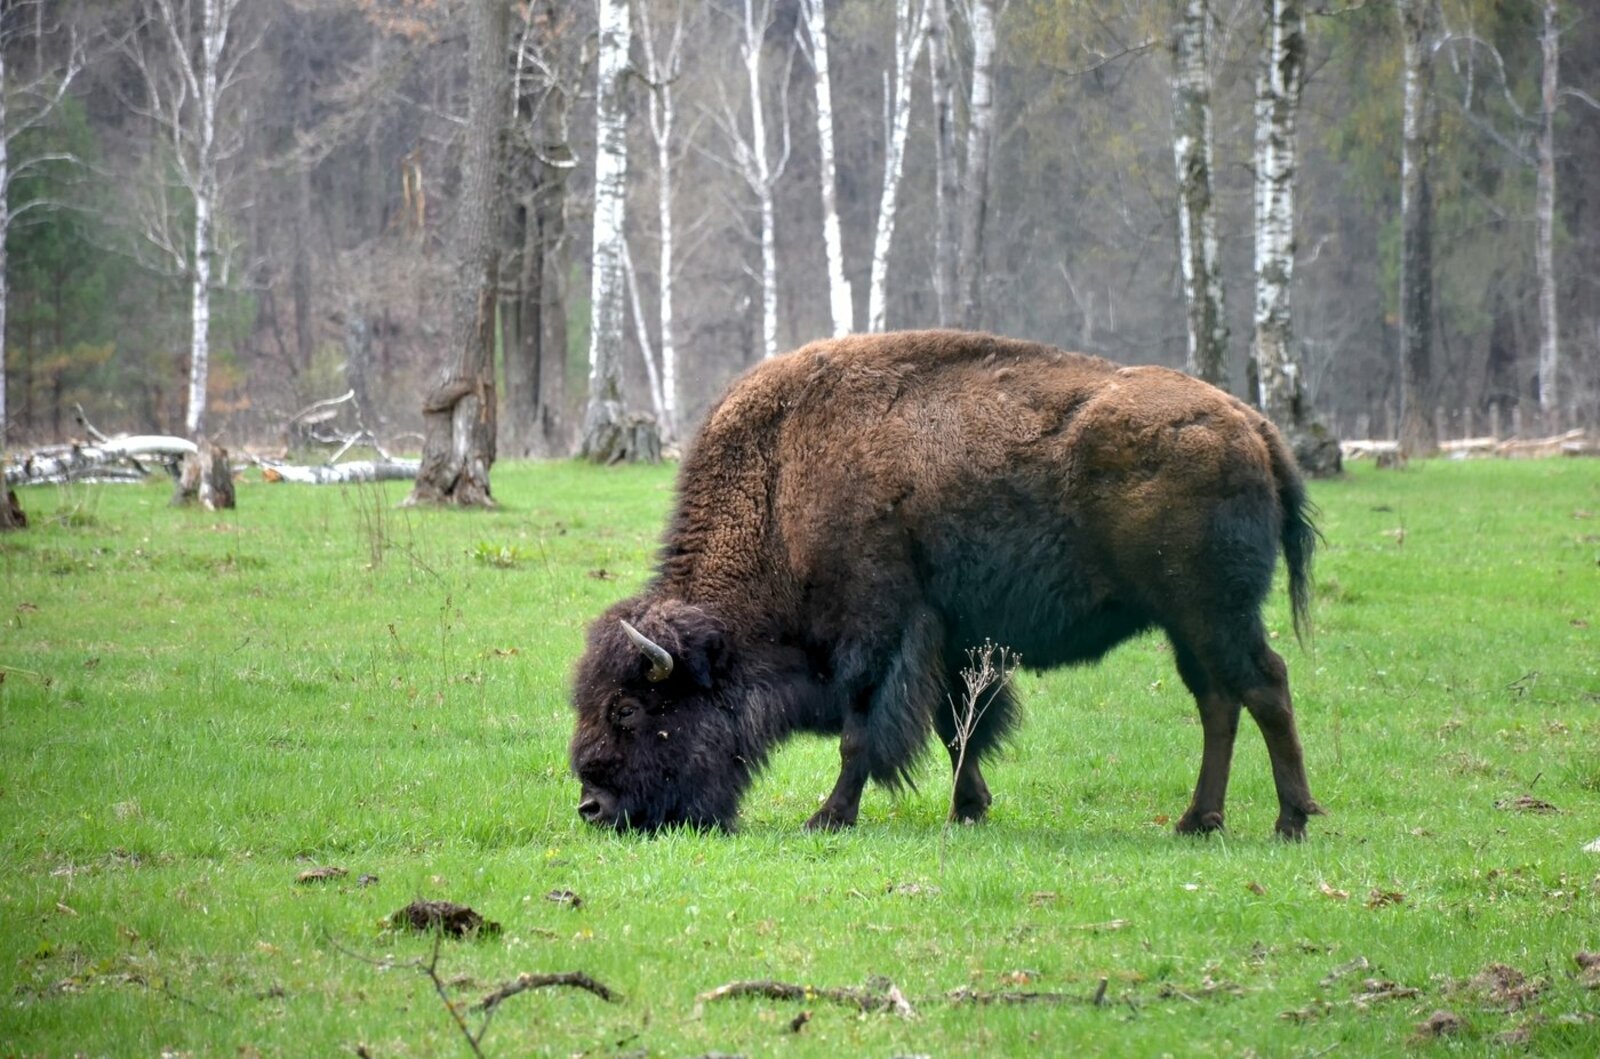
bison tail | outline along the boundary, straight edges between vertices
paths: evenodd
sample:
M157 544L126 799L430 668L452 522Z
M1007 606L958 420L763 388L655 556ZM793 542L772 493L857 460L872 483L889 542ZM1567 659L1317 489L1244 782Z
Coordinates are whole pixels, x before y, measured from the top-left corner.
M1303 644L1311 634L1311 566L1319 535L1314 523L1316 508L1307 493L1295 459L1278 433L1273 429L1268 437L1273 473L1277 483L1282 516L1280 539L1287 567L1293 625L1298 640Z

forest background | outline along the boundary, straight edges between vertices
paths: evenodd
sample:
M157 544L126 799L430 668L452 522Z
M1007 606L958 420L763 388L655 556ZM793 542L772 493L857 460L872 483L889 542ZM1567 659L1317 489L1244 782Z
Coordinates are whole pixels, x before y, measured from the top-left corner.
M493 252L500 456L570 455L578 445L589 372L602 10L620 5L531 0L482 5L436 0L9 0L0 7L4 221L5 446L64 439L77 404L104 431L184 432L196 329L208 340L205 432L234 444L277 444L296 410L351 390L364 423L392 446L418 447L425 395L452 358L449 298L463 279L451 242L461 214L471 83L467 27L476 6L498 6L506 19L504 143L496 158ZM767 354L840 330L965 324L1138 363L1190 364L1176 149L1184 11L1201 10L1214 152L1210 168L1228 386L1248 395L1256 256L1257 95L1274 4L1045 0L635 0L618 96L626 136L624 324L614 342L625 405L687 433L730 377ZM1306 5L1293 236L1293 353L1300 388L1340 437L1395 436L1402 392L1402 154L1408 27L1420 27L1430 125L1428 359L1414 401L1449 435L1595 425L1600 407L1600 13L1580 2L1404 2ZM938 201L953 176L964 220L981 206L981 247L957 276L950 248L971 245ZM835 282L820 168L832 156L845 305ZM984 72L993 74L986 176L970 143ZM1561 321L1555 374L1539 360L1549 318ZM219 13L227 32L211 39L214 91L198 79ZM831 87L832 121L818 125L820 69ZM1551 239L1548 276L1538 266L1542 231ZM209 295L203 319L191 295L198 279ZM826 56L808 30L821 10ZM1538 178L1545 143L1550 185ZM197 255L197 224L212 236Z

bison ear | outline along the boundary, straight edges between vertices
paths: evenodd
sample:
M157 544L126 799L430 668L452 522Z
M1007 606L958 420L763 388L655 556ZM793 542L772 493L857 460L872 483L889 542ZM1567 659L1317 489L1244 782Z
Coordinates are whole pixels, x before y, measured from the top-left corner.
M674 602L656 604L654 616L672 631L661 641L671 649L676 669L680 669L702 690L710 689L724 664L725 650L724 634L719 623L700 607Z

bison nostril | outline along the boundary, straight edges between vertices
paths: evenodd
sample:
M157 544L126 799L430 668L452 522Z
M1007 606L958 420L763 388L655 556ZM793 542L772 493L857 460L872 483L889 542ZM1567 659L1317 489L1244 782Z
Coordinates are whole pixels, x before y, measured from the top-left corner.
M593 796L582 799L578 807L578 813L585 820L591 823L597 822L603 813L603 808L599 799Z

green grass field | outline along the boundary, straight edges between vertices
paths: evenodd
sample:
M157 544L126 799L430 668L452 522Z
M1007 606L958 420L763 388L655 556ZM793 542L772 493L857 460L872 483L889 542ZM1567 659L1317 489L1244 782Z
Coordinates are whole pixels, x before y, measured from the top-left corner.
M1600 1051L1600 980L1580 974L1575 953L1600 950L1600 856L1582 849L1600 835L1600 460L1422 464L1313 486L1327 543L1318 557L1315 642L1296 648L1281 587L1267 615L1290 667L1313 790L1328 811L1302 846L1270 838L1276 808L1264 748L1252 724L1241 729L1226 834L1201 841L1171 835L1199 767L1199 722L1159 637L1130 642L1098 667L1019 677L1028 723L989 777L997 799L988 825L945 829L948 776L930 753L917 793L869 792L853 833L810 836L799 827L833 783L837 749L821 739L791 743L751 794L737 835L612 836L581 826L565 757L571 722L565 687L587 620L644 580L671 497L672 470L505 464L495 467L496 513L420 512L393 508L404 489L240 484L236 513L169 509L167 485L27 491L32 528L0 542L0 1055L470 1055L451 1013L419 966L435 952L429 938L386 930L385 917L417 897L463 902L504 926L500 935L442 944L435 971L469 1029L483 1020L466 1006L520 973L585 972L623 994L615 1004L571 988L525 992L502 1003L481 1042L486 1055L1252 1055L1527 1054L1593 1056ZM882 991L895 984L917 1017L809 998L696 1000L703 991L746 978ZM1416 1028L1441 1008L1460 1019L1444 1036ZM345 867L343 879L297 885L303 870Z

